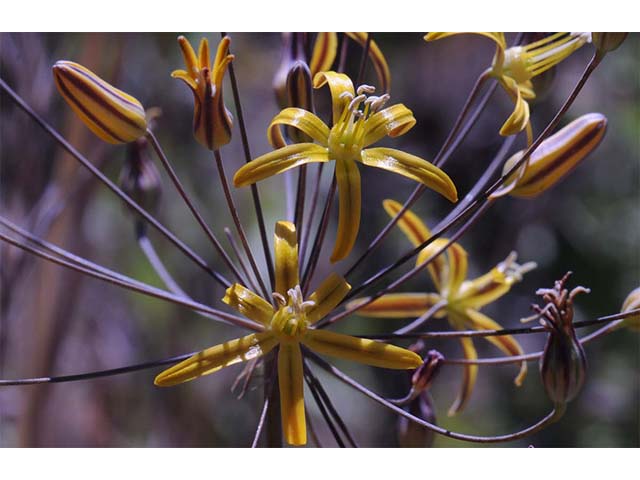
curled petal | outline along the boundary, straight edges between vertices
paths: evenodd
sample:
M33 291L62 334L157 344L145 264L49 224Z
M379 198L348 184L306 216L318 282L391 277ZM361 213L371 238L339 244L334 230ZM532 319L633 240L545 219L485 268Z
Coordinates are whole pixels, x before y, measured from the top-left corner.
M53 67L54 81L59 92L75 113L92 132L104 141L113 144L126 143L134 141L146 133L147 126L145 110L138 100L111 85L83 66L72 61L58 61Z
M366 120L364 127L365 129L364 148L376 142L385 136L394 137L400 136L406 133L416 124L416 120L411 110L402 104L396 104L380 111L374 114Z
M440 169L422 158L412 155L402 151L389 148L370 148L362 151L361 162L366 165L391 171L422 183L431 189L439 193L452 202L457 202L457 191L455 186L448 175Z
M508 136L516 134L524 130L529 123L530 112L528 103L524 100L516 82L512 78L506 77L502 77L501 82L505 89L507 91L514 102L514 109L512 113L500 129L500 134L504 136Z
M198 353L159 374L155 379L154 384L161 387L172 386L195 379L201 376L208 375L228 366L262 356L272 350L278 342L271 332L253 334L209 348Z
M178 39L179 46L181 50L186 68L187 73L194 81L197 77L200 68L196 54L193 48L188 40L183 36L179 36Z
M384 295L370 303L357 310L357 314L368 317L379 318L413 318L418 317L424 314L443 298L438 295L431 293L395 293ZM369 298L362 298L347 303L347 309L356 308L359 304L363 304L367 302Z
M275 313L271 304L258 295L254 293L242 285L235 283L226 290L225 295L222 300L226 304L238 311L242 315L263 325L268 325Z
M270 143L274 148L279 148L284 147L286 143L280 127L282 125L293 127L304 133L323 146L327 146L329 131L328 126L314 114L304 109L291 107L293 108L286 108L276 115L271 122L268 129L267 136Z
M437 290L442 292L448 284L448 278L449 270L447 258L445 250L432 260L427 266L428 271ZM448 242L448 239L440 238L435 240L421 250L416 260L416 266L420 265L433 255L442 250Z
M338 224L336 236L336 240L330 260L336 262L345 258L351 252L359 230L361 210L361 185L360 174L356 163L348 160L336 160L336 168L335 172L338 189L339 209Z
M523 355L524 351L516 340L510 335L503 335L499 336L486 336L486 340L490 342L507 355L516 356ZM470 308L466 310L466 314L471 324L472 328L479 330L501 330L502 328L498 323L482 313ZM521 362L520 370L514 382L517 386L521 386L524 379L527 373L527 361Z
M448 411L448 416L453 416L463 410L471 396L476 381L478 370L478 365L468 364L463 366L463 379L460 391L456 399ZM460 342L463 349L464 358L468 360L477 360L477 353L471 338L460 338Z
M171 77L174 78L179 79L185 82L190 89L195 93L197 89L197 84L194 78L190 75L189 75L187 71L180 69L175 70L171 73Z
M354 337L325 330L319 330L309 329L301 342L318 353L377 367L392 369L415 369L422 365L422 360L419 355L409 350L392 345L368 339Z
M315 305L307 312L307 320L312 324L322 319L336 307L337 307L351 289L351 287L342 276L333 273L327 277L315 291L307 299L313 301Z
M280 397L283 434L288 444L293 445L306 445L306 427L304 401L303 370L302 357L299 344L295 343L280 343L278 355L278 374Z
M318 145L311 143L301 143L287 146L261 156L242 166L236 173L233 180L234 186L238 187L250 185L264 179L304 164L315 162L327 162L329 159L327 149Z
M416 247L420 245L428 239L431 235L431 233L427 226L412 212L407 209L399 220L397 224L402 231L407 237L412 244ZM394 200L387 199L383 201L383 207L390 217L394 218L402 209L402 204Z
M371 39L369 47L368 55L374 65L380 86L384 93L390 93L391 75L387 62L382 52L375 41ZM364 48L367 41L368 33L364 32L346 32L347 36L358 43Z
M607 118L598 113L591 113L578 118L545 140L532 154L523 173L509 192L513 196L527 198L532 198L542 193L556 184L565 177L600 144L606 131L607 123ZM522 158L523 150L511 157L505 164L503 172L506 173Z
M309 66L312 75L314 77L317 73L329 70L333 64L336 54L338 41L336 32L321 32L317 34Z
M339 122L340 117L345 107L350 101L350 99L341 98L342 94L346 92L353 98L355 93L352 81L347 75L331 71L326 72L320 72L315 75L313 79L313 88L318 89L327 84L330 89L332 100L333 123L334 125Z
M285 221L279 221L276 225L274 240L275 258L275 288L276 292L282 295L287 295L287 291L299 285L298 245L295 224Z
M433 41L441 39L460 34L475 34L483 36L492 40L496 43L497 46L503 50L506 50L507 47L505 38L504 33L500 32L431 32L424 36L424 40L429 41Z

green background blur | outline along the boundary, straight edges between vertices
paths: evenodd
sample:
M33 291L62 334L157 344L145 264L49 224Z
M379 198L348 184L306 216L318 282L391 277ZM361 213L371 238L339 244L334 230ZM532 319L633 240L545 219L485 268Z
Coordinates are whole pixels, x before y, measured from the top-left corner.
M618 312L626 295L640 284L640 67L640 37L632 33L618 50L605 57L562 123L589 112L601 112L609 118L608 131L600 147L560 184L535 200L501 199L460 241L470 255L470 277L486 272L516 249L522 261L535 260L539 266L506 296L483 311L506 327L517 327L519 318L529 315L536 288L549 287L569 269L574 272L570 285L584 285L593 291L577 300L576 321ZM118 289L21 254L0 243L2 301L0 315L0 378L62 375L117 367L201 349L241 335L241 330L219 325L182 308ZM152 379L161 369L46 387L9 387L0 389L0 446L249 446L255 429L262 400L262 377L258 375L241 401L230 388L243 367L238 365L194 382L168 389L154 388ZM50 68L57 59L76 60L140 100L146 108L159 106L163 112L155 131L179 175L218 237L224 239L223 226L232 226L211 155L192 138L192 96L185 86L168 75L183 64L174 33L154 34L0 34L0 75L38 112L115 181L126 156L126 147L105 145L80 124L55 90ZM131 216L111 193L91 180L40 128L2 94L0 100L0 210L3 216L65 248L115 270L160 287L160 283L136 244ZM413 111L418 123L406 136L380 142L429 159L436 155L478 74L491 64L494 46L482 37L462 36L427 44L420 34L375 34L392 72L392 103L404 103ZM623 329L586 346L590 368L587 383L562 420L541 433L506 446L569 447L638 447L640 443L639 335ZM455 419L445 416L460 383L461 370L454 366L444 366L432 389L439 425L465 433L495 435L518 430L544 415L550 408L533 362L530 373L522 388L514 388L515 366L482 367L469 407ZM230 34L252 155L269 152L265 129L278 110L271 84L282 54L280 34ZM497 131L510 112L511 102L499 88L470 135L444 168L457 185L461 199L490 162L502 141ZM337 408L362 446L397 446L396 417L370 400L318 371ZM352 262L388 220L380 204L387 197L403 202L415 185L390 173L361 168L363 191L363 219ZM587 45L538 82L538 100L531 104L534 133L539 134L571 90L594 50ZM156 216L189 245L224 272L209 243L163 175L163 192ZM159 254L182 287L200 301L222 308L223 291L163 239L150 233ZM406 374L336 362L338 366L374 390L390 397L403 396L408 386ZM395 230L357 274L354 286L410 249L405 237ZM270 238L275 221L285 218L284 182L281 175L259 184ZM233 192L260 266L264 264L248 188ZM446 200L428 190L414 209L431 227L452 209ZM338 330L358 334L387 332L402 324L398 321L350 317ZM229 175L245 162L236 121L232 142L221 151ZM324 446L336 445L307 391L308 411ZM315 279L321 279L332 270L328 260L335 231L331 226ZM537 351L545 344L542 334L518 337L526 352ZM356 76L362 50L352 43L347 56L347 72ZM403 286L401 291L432 291L426 273ZM429 343L452 358L462 356L456 341ZM328 119L328 93L320 90L315 103L321 118ZM490 344L477 340L481 356L500 355ZM438 437L434 446L473 446ZM36 214L54 211L53 221L46 226ZM225 84L226 105L235 113L229 85ZM448 329L446 321L433 321L432 329ZM371 65L365 75L367 82L376 84ZM334 267L341 273L351 264L349 259ZM323 194L328 189L329 175L324 175ZM215 45L220 34L206 34ZM202 35L188 34L194 44Z

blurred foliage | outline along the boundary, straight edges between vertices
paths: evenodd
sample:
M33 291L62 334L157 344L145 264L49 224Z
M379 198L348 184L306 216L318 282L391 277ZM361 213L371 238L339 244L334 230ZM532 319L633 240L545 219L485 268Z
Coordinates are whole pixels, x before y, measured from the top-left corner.
M632 34L618 50L608 55L588 83L562 124L593 110L608 116L608 132L602 144L567 180L535 200L506 199L499 202L460 241L470 254L470 276L487 271L515 248L523 261L535 260L540 266L506 296L486 311L505 327L517 327L519 318L527 316L536 288L549 287L569 269L575 272L571 282L592 288L592 294L578 299L576 321L618 312L626 295L640 283L640 108L640 36ZM20 425L25 422L25 400L34 387L0 389L0 446L248 446L256 426L262 399L261 378L257 376L245 398L237 401L230 385L242 370L241 364L196 382L161 390L153 386L154 370L45 388L35 436L26 442ZM210 152L200 147L192 136L192 93L168 75L183 64L174 34L73 34L0 34L0 75L56 128L65 133L75 121L54 87L49 67L58 59L79 61L140 100L146 108L158 106L163 112L155 132L188 191L193 193L209 225L222 240L224 226L231 224ZM237 336L237 329L219 325L180 307L143 297L85 278L54 301L70 303L72 313L58 333L57 354L45 372L31 363L35 338L43 334L25 312L35 295L34 279L41 260L26 259L23 273L14 283L1 285L12 293L0 325L0 378L76 373L115 367L197 350ZM430 159L435 156L478 74L490 64L494 46L483 38L462 36L427 45L420 34L375 34L375 38L388 59L392 74L392 101L410 107L419 123L406 136L385 143ZM560 422L534 436L507 446L640 447L640 352L637 334L620 331L586 346L590 369L586 386ZM468 433L492 435L521 429L550 410L534 363L529 374L522 389L513 387L514 366L481 367L477 386L466 412L452 419L445 416L460 381L460 370L453 366L444 367L432 390L439 425ZM50 187L60 148L2 94L0 98L0 211L24 227L34 226L28 214ZM160 283L136 244L132 218L109 191L95 186L70 234L83 240L83 255L112 269L160 287ZM235 65L253 156L269 151L265 128L278 110L271 84L280 59L278 34L231 34ZM445 167L463 196L487 166L502 141L496 132L512 108L507 96L499 88L471 134ZM339 411L363 446L397 446L395 417L358 393L319 372ZM411 182L371 169L360 169L365 192L361 233L357 247L364 248L387 221L380 202L387 197L403 202L415 186ZM588 45L542 80L550 85L532 106L534 132L539 134L572 89L593 50ZM221 307L222 290L170 245L151 233L158 252L180 284L198 300ZM158 217L207 260L218 264L212 248L165 177ZM406 374L337 363L372 389L394 398L403 395L408 385ZM105 147L94 137L87 137L81 152L100 162L109 178L117 179L127 147ZM282 176L260 183L268 233L285 211ZM407 250L406 239L394 231L358 275L363 280ZM432 226L449 211L449 202L428 191L413 209ZM248 188L234 191L254 252L262 252ZM364 333L390 331L389 321L353 317L338 326L341 331ZM232 142L221 151L229 173L245 162L236 124ZM311 419L325 445L334 443L309 395ZM323 278L330 267L328 259L334 233L330 230L316 278ZM539 351L545 341L542 335L520 337L525 351ZM415 292L432 289L425 273L401 289ZM459 358L458 343L438 341L428 345ZM360 49L351 45L347 72L356 75L360 60ZM328 92L320 91L315 108L327 119ZM66 210L77 198L64 191L55 201ZM470 445L437 436L435 446L457 447ZM499 354L486 342L476 342L482 357ZM225 84L227 106L234 112L229 85ZM1 245L3 260L17 253ZM444 321L433 321L432 328L448 328ZM373 68L367 69L367 82L374 82ZM350 264L349 259L336 267L341 272ZM202 35L188 34L193 43ZM216 42L219 34L208 34Z

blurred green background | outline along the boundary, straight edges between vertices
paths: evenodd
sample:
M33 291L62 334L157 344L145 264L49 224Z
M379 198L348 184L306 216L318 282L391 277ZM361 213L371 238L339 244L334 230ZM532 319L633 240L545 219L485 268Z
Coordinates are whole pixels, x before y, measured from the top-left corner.
M618 50L608 55L589 81L562 124L587 112L601 112L610 120L604 142L565 181L535 200L502 199L460 240L470 257L470 277L486 272L516 249L522 261L536 260L538 268L485 312L506 327L517 327L519 318L529 315L536 288L549 287L568 270L575 272L570 284L590 287L593 293L578 298L576 321L618 312L626 295L640 284L640 67L640 36L632 33ZM241 330L216 324L187 310L70 273L0 243L2 301L0 315L0 379L68 374L117 367L201 349L241 335ZM168 389L154 388L152 379L160 369L86 381L39 387L0 388L0 446L249 446L262 402L262 377L258 374L244 398L238 401L230 386L244 367L234 366L198 381ZM54 89L50 66L58 59L76 60L140 100L146 108L158 106L163 112L155 131L177 172L219 238L224 239L223 226L232 226L211 155L192 138L192 93L168 74L183 64L174 34L0 34L0 76L49 122L115 181L126 157L126 147L104 145L78 121ZM161 285L136 243L131 216L111 193L88 178L64 152L3 93L0 97L0 208L2 215L61 246L107 267L155 285ZM462 36L427 44L419 33L393 34L374 34L392 71L392 103L404 103L413 111L418 123L407 135L381 143L430 159L436 155L478 74L491 63L494 46L477 36ZM586 385L560 422L537 434L505 446L584 447L638 447L640 443L640 354L638 333L622 330L586 346L590 369ZM452 419L445 415L458 389L462 371L456 366L444 366L432 389L439 425L465 433L496 435L520 429L544 415L550 408L533 362L523 388L514 388L515 366L481 367L476 388L466 411ZM278 110L271 84L281 56L280 34L231 33L235 67L253 156L269 152L265 129ZM457 185L461 198L480 176L502 143L497 131L511 111L510 99L499 88L466 141L444 168ZM395 416L322 372L318 372L339 411L362 446L398 446ZM359 240L350 258L334 267L342 273L388 221L380 203L387 197L403 202L415 185L395 175L362 168L363 215ZM531 104L534 133L540 133L576 83L593 50L588 44L540 81L538 100ZM200 301L222 308L223 290L159 236L150 233L156 249L181 286ZM163 192L156 216L204 257L226 271L163 173ZM390 397L403 396L408 386L406 374L336 362L338 366L374 390ZM408 241L395 230L355 277L362 281L409 249ZM274 223L286 215L281 175L259 184L270 238ZM249 188L233 192L259 264L264 266ZM351 317L338 326L341 331L359 334L386 332L400 325L399 321ZM431 227L451 210L450 203L428 191L414 209ZM221 151L229 175L245 162L236 123L232 142ZM324 446L336 445L307 391L308 411ZM332 268L328 260L335 232L331 226L315 279L322 279ZM352 43L347 56L347 72L356 75L362 50ZM432 291L426 273L406 284L401 291ZM526 351L537 351L545 344L543 335L518 337ZM450 357L462 356L456 341L429 343ZM321 118L328 119L328 93L320 90L315 99ZM476 341L481 356L500 355L488 342ZM438 437L435 447L474 446ZM57 213L47 226L36 214L45 210ZM229 84L225 84L226 105L234 112ZM445 321L433 321L432 329L448 329ZM365 76L368 83L376 83L370 64ZM215 45L220 36L205 34ZM188 34L193 44L203 35ZM330 179L325 174L323 194Z

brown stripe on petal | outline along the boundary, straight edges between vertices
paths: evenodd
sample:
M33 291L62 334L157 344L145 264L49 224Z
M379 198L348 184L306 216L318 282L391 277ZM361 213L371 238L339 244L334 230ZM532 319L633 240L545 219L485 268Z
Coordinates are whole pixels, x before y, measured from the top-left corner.
M61 78L55 77L56 82L65 99L79 110L93 123L107 135L112 137L116 141L120 143L126 143L125 140L116 134L94 115L80 102L73 96Z

